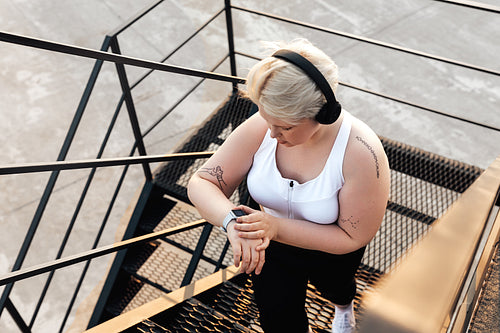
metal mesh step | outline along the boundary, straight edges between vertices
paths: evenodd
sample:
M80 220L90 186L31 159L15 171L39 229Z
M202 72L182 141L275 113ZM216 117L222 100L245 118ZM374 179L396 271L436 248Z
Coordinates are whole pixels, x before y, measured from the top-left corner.
M154 328L153 332L263 332L258 321L258 310L254 302L251 279L243 273L233 279L192 298L187 299L166 311L152 317L145 321L130 328L126 332L141 332L145 328L149 329ZM334 305L320 295L313 285L308 285L305 307L311 328L316 332L327 332L334 317ZM362 299L361 295L373 286L381 275L363 265L357 275L359 281L358 292L355 299L355 309L357 313L362 313Z

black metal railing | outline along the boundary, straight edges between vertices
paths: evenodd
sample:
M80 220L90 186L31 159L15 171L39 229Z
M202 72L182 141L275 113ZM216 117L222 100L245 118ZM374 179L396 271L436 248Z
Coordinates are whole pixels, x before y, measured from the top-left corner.
M178 159L207 157L210 153L177 154L148 156L143 139L159 124L206 79L232 83L233 91L237 89L237 85L244 83L244 78L237 77L236 64L236 55L254 58L256 57L235 50L233 34L232 9L273 19L338 36L445 63L496 76L500 75L498 71L360 36L243 7L231 5L230 0L224 0L224 7L217 12L163 59L159 61L152 61L126 56L121 54L118 36L158 6L164 0L160 0L149 6L105 37L100 50L96 50L3 32L0 32L0 41L68 55L94 59L95 64L60 151L56 162L46 162L0 166L0 175L7 175L40 172L51 172L49 179L18 254L10 274L0 278L0 286L5 286L0 301L0 317L4 308L9 312L21 331L30 333L56 270L82 262L86 262L59 330L63 331L89 266L91 259L127 248L146 241L163 237L171 233L180 232L207 224L199 221L177 228L130 239L135 228L132 220L124 236L124 241L104 247L97 247L118 195L123 185L129 166L136 164L142 164L145 182L142 195L147 195L151 185L152 176L150 163ZM23 264L61 171L73 169L87 169L91 169L54 261L40 265L23 269ZM122 93L95 159L82 161L65 161L105 60L115 64ZM98 168L123 165L124 167L98 231L91 250L69 257L61 258L76 220ZM161 71L199 78L200 80L168 110L162 115L146 131L141 131L131 91L140 84L154 71ZM163 63L178 51L223 13L225 14L228 45L227 55L210 71L204 71ZM29 321L25 321L9 297L14 283L50 271L37 305ZM103 154L122 108L125 103L135 141L128 157L103 159ZM499 132L499 128L448 114L422 105L346 83L340 82L344 86L383 98ZM130 85L124 65L148 69L147 73ZM476 9L499 13L498 7L462 1L446 1L458 5L465 5ZM229 59L231 75L215 73L218 67ZM137 152L141 156L134 156Z
M16 165L3 167L1 173L5 175L30 172L52 171L51 175L12 269L15 273L21 268L56 183L61 170L80 168L92 168L71 220L60 245L55 260L59 260L67 243L79 212L87 194L95 174L97 167L125 165L93 245L93 250L97 247L109 217L130 165L135 164L136 158L132 157L137 150L145 159L142 163L146 182L150 182L152 178L149 163L168 160L173 158L160 156L156 158L147 155L143 139L158 124L202 82L199 82L164 115L142 134L140 128L131 94L131 90L139 84L150 74L154 71L163 71L196 77L236 83L243 83L243 79L215 73L211 71L201 71L163 63L179 50L222 13L230 11L228 5L219 11L160 62L149 61L121 55L118 38L120 34L155 8L163 1L158 1L133 17L123 25L107 35L99 51L33 38L8 33L0 32L0 41L71 55L95 59L95 65L57 159L61 163L35 163L29 166ZM115 63L122 90L122 94L98 153L95 161L64 162L69 150L100 72L104 61L109 61ZM121 163L116 160L107 162L101 159L105 148L124 102L128 113L130 122L135 138L135 143L129 155L130 159L122 159ZM5 288L0 299L0 316L5 306L23 332L31 330L52 280L55 271L51 270L29 324L24 321L9 298L13 283L21 279L13 279L9 282L2 282ZM124 65L129 65L149 69L149 71L133 84L129 85ZM60 332L64 327L89 266L89 259L84 268L63 320ZM228 56L234 58L234 50L229 50L228 55L217 64L218 67ZM39 274L32 273L29 277ZM110 48L113 53L107 53ZM66 263L65 267L72 264Z

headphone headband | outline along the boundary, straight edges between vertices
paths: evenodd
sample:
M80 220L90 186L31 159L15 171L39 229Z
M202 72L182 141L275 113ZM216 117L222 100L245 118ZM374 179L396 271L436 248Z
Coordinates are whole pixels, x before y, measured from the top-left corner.
M300 68L310 79L314 81L325 97L327 102L319 111L315 118L319 122L323 124L330 124L336 121L340 115L341 110L341 106L338 102L330 85L326 79L316 67L307 59L298 53L286 49L282 49L275 52L272 56L289 62Z

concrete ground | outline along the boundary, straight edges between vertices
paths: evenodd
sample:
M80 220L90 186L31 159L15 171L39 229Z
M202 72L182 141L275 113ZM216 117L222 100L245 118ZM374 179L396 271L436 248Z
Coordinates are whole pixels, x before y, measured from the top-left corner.
M304 36L327 52L339 64L341 81L409 101L453 115L500 128L500 77L395 51L237 11L234 17L236 50L260 56L260 40L288 40ZM288 0L262 1L240 0L235 4L390 43L489 69L499 72L500 36L500 15L430 0L354 0L341 2ZM95 61L0 42L0 165L55 161ZM380 135L407 143L443 156L486 168L500 153L500 132L433 114L341 86L336 94L344 107L367 123ZM105 35L149 4L152 0L102 0L50 1L0 0L0 30L98 50ZM222 1L171 0L165 2L119 37L123 54L157 61L172 50L224 5ZM49 173L0 176L0 276L10 272L44 189ZM62 172L23 267L54 260L87 177L88 171ZM148 155L170 152L228 93L229 85L207 81L163 123L149 133L145 140ZM94 159L121 94L114 65L105 63L67 159ZM97 173L62 256L85 251L91 247L122 168L105 168ZM133 91L142 131L147 129L197 80L164 73L155 73ZM173 64L209 71L227 51L224 20L223 15L169 61ZM57 272L33 327L33 332L52 332L59 328L81 266L77 266ZM99 244L109 244L119 237L118 227L120 219L143 180L142 168L132 166ZM15 283L11 299L26 320L30 320L45 280L45 276ZM134 142L126 114L122 111L103 157L127 156ZM109 256L93 261L77 303L86 297L102 277L109 261ZM10 316L5 311L0 318L0 332L17 332ZM238 56L238 76L244 76L253 61ZM145 70L127 67L130 83L134 82ZM228 74L228 65L224 64L216 71ZM481 1L487 4L500 5L497 0Z

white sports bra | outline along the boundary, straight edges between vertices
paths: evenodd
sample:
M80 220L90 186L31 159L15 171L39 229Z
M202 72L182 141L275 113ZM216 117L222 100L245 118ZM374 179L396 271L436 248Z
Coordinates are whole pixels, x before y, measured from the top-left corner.
M327 224L335 222L338 218L339 211L338 194L344 183L342 169L345 151L350 133L352 120L348 111L345 115L330 154L321 173L316 178L301 184L292 179L283 178L277 166L276 157L277 140L270 137L270 130L267 131L261 144L254 156L253 164L248 174L247 181L248 190L253 199L263 207L265 212L278 217L305 220L321 224Z

